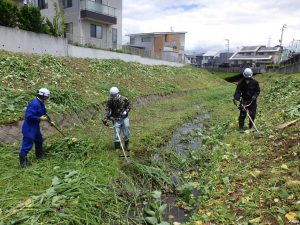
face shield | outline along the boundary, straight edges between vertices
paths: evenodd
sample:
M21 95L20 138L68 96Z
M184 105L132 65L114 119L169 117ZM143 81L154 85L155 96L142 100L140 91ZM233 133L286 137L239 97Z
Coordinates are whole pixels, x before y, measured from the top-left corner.
M115 94L110 94L110 97L114 100L118 100L119 98L119 94L117 93Z

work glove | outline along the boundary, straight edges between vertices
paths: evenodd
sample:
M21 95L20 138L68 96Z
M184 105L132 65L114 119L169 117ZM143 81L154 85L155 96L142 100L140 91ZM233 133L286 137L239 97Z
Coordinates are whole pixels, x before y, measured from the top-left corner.
M56 126L56 125L52 120L50 123L51 126Z
M48 117L44 115L40 117L40 121L48 121Z
M109 126L108 121L107 119L102 119L102 123L106 126Z
M121 113L121 117L124 118L127 116L127 111L126 110Z
M240 110L245 111L246 111L246 110L245 106L241 105L239 108Z

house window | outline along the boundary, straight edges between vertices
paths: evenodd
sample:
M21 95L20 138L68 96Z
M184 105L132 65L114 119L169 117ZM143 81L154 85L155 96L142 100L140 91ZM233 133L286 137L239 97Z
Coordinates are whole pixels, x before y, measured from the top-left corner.
M90 33L91 37L98 38L98 39L102 39L102 32L103 34L102 26L91 24L90 29Z
M112 43L117 43L117 29L116 28L112 28Z
M48 7L48 0L38 0L38 7L41 9L47 9Z
M65 30L64 37L67 38L69 39L67 40L72 40L73 36L72 37L73 31L73 23L66 23L65 26Z
M67 8L72 7L72 0L63 0L63 4L64 8Z
M134 37L130 37L130 45L135 45L135 38Z
M72 22L70 23L66 23L65 26L65 32L68 33L73 34L73 23Z
M151 37L142 37L142 42L151 42Z

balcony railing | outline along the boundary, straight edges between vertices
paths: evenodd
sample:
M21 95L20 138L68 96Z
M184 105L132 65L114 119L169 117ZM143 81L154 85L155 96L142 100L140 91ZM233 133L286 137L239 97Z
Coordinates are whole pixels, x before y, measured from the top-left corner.
M116 17L116 8L115 8L105 5L95 2L88 0L81 0L80 3L80 9L82 10L86 10L102 14L107 15L112 17Z

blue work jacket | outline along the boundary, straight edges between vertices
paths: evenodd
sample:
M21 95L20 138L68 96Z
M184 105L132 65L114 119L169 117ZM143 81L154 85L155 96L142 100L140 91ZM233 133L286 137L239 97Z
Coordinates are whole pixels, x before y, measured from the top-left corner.
M40 133L40 124L39 126L40 121L40 117L44 115L47 115L45 106L43 102L37 98L34 98L28 105L25 114L24 122L22 128L22 132L25 138L26 137L34 140L36 137L36 135Z

